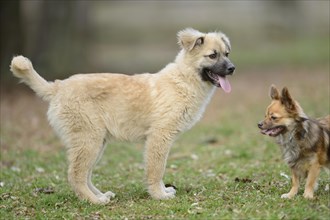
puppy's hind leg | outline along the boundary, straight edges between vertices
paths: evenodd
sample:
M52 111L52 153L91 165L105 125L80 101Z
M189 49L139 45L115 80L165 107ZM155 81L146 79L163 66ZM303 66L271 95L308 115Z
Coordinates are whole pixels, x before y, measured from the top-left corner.
M92 203L97 204L107 204L111 199L103 194L92 184L90 180L92 172L92 169L96 162L102 150L102 138L94 138L87 134L85 135L79 135L79 138L74 138L75 142L70 145L68 151L68 155L69 167L68 176L69 182L78 196L83 199L86 199Z
M91 169L89 169L88 177L88 181L87 183L89 188L97 197L102 198L104 196L110 199L111 198L115 197L115 194L113 192L109 191L105 193L104 194L93 185L92 180L92 174L93 168L98 162L101 158L103 154L104 150L106 146L106 145L104 142L103 144L100 151L99 152L96 160L94 164Z
M167 199L174 198L176 192L173 187L165 187L162 179L165 171L167 157L173 140L172 135L161 133L156 133L158 134L153 134L148 137L146 143L145 156L146 170L146 175L148 187L148 191L151 196L155 199Z

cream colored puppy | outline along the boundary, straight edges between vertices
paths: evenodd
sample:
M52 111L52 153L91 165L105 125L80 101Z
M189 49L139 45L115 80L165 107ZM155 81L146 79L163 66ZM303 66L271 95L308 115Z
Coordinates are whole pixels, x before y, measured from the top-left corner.
M228 38L222 33L215 32L209 33L202 33L196 30L189 28L178 32L178 39L181 49L174 62L169 64L156 74L148 74L127 75L106 73L73 75L67 79L48 82L35 71L30 60L22 56L14 57L11 64L11 70L15 76L31 87L40 97L49 102L48 117L50 123L66 146L69 166L68 173L69 182L78 196L96 204L106 204L114 194L110 191L102 193L91 183L92 170L96 163L102 155L107 141L119 140L128 141L145 140L145 168L148 190L151 196L156 199L166 199L173 198L176 192L173 187L165 187L162 181L170 148L178 134L192 127L201 117L216 87L220 87L226 92L230 92L231 88L226 76L232 74L235 68L228 58L230 50L230 44Z

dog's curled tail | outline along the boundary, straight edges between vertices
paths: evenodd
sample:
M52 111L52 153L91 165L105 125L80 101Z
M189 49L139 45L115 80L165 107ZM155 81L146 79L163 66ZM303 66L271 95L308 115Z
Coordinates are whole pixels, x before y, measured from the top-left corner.
M52 82L48 82L43 78L35 71L31 62L29 59L23 56L15 56L12 60L10 67L10 69L13 73L13 75L20 79L23 82L29 86L36 92L38 96L42 97L45 101L50 101L54 95L54 83Z

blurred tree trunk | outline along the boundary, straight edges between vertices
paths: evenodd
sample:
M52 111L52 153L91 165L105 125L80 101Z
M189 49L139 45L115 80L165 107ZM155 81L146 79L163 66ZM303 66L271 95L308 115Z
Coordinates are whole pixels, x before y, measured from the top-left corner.
M39 73L48 80L52 80L56 78L66 77L72 73L87 71L89 64L87 58L89 47L89 29L87 9L90 3L87 1L34 1L12 0L0 0L0 7L1 37L0 43L1 85L6 85L9 79L13 82L18 82L12 76L9 71L9 66L12 56L21 54L31 59Z
M11 59L13 55L22 54L23 52L23 35L21 18L20 9L20 0L6 0L4 1L0 1L0 28L1 32L0 39L0 73L1 85L2 87L7 80L13 77L12 76L9 71L9 67Z
M77 72L81 72L88 67L88 60L86 59L88 51L88 39L89 26L87 22L87 10L88 2L84 1L43 1L41 7L41 20L37 29L34 47L31 53L37 64L49 74L50 73L54 74L57 76L66 76L70 73Z

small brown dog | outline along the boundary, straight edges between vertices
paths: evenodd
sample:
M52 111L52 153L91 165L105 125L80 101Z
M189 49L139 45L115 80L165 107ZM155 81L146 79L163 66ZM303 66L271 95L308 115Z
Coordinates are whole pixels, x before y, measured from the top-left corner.
M258 124L262 134L268 135L275 138L277 142L281 147L284 160L290 166L292 173L292 187L290 192L282 195L281 198L292 198L297 194L299 186L299 180L307 177L304 194L304 198L313 199L314 190L317 186L317 181L321 167L330 169L330 149L329 144L330 128L330 116L328 116L314 120L307 117L298 102L291 97L287 88L283 88L281 95L279 93L277 89L272 84L270 91L270 96L272 100L271 104L267 108L265 119Z

